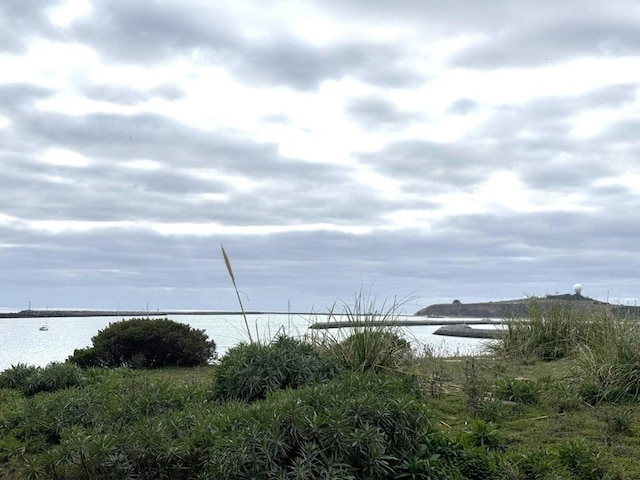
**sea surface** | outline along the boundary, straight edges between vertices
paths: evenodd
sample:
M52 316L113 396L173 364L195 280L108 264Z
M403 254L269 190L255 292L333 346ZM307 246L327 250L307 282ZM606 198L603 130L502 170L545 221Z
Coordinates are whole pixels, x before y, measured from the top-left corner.
M91 338L111 323L123 320L123 318L95 316L97 317L50 317L46 319L40 318L0 318L0 372L19 363L38 366L46 366L49 362L64 361L75 349L91 346ZM327 321L326 315L312 314L308 315L294 314L262 314L248 316L248 321L254 340L268 341L280 332L297 337L326 334L341 338L349 334L348 329L310 330L309 325L317 321ZM194 328L203 330L216 344L216 349L219 358L230 348L248 339L243 317L239 315L170 315L169 319L188 324ZM492 340L437 336L432 334L439 326L398 327L398 333L406 338L416 348L421 350L427 348L439 355L481 354L483 348ZM461 323L466 319L441 319ZM46 323L48 330L44 331L38 329ZM399 317L412 319L416 317Z

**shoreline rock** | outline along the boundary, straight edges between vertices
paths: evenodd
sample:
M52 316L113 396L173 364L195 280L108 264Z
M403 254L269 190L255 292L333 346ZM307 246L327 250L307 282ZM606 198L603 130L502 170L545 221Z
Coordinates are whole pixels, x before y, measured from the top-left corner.
M455 324L443 326L432 333L435 335L461 337L467 338L490 339L499 339L504 334L500 330L484 328L473 328L466 324Z

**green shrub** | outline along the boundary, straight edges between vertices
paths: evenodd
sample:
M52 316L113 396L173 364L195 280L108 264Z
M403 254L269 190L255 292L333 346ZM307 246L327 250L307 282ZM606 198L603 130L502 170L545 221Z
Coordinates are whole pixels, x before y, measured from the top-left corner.
M193 401L173 409L168 401L175 395L164 389L156 393L142 385L135 396L155 399L155 407L146 410L141 406L125 425L115 420L116 407L132 400L127 391L134 385L121 385L122 392L113 391L114 400L106 405L102 403L102 393L94 392L85 407L96 416L82 422L78 408L65 409L64 404L81 405L62 391L33 399L34 411L23 414L24 425L9 432L16 440L51 435L51 440L23 455L16 441L3 442L2 448L15 459L25 477L78 479L133 478L144 480L163 478L245 478L260 479L283 478L396 478L402 464L425 440L430 424L424 403L415 398L417 387L410 377L391 378L382 375L356 374L295 390L282 390L275 392L263 401L250 404L231 402L213 407L202 401ZM448 471L455 472L455 466L449 461ZM62 419L56 423L51 421L57 414ZM465 478L459 475L438 478ZM158 409L165 401L165 410Z
M557 413L564 413L579 410L583 404L580 392L580 387L569 382L565 381L558 381L548 384L547 391L545 397L546 399Z
M486 399L479 403L472 412L475 417L480 420L484 420L486 422L496 422L505 420L517 413L518 409L513 406L492 398L493 399Z
M75 364L82 368L87 368L101 366L105 366L100 358L98 352L95 348L91 347L86 347L88 348L75 349L73 354L66 360L69 362Z
M259 343L241 344L230 349L221 360L212 392L212 397L221 401L240 400L249 402L265 398L268 393L280 389L298 387L329 379L333 376L333 370L311 345L287 336L279 335L269 345Z
M495 449L500 447L502 442L499 430L492 422L488 422L481 419L475 419L470 422L469 428L460 434L460 442L471 447L480 447L488 449Z
M82 387L85 383L85 379L80 368L76 365L66 363L52 362L44 368L19 364L4 371L0 374L0 388L12 388L21 391L24 395L31 396L41 392L48 392L55 391L70 387Z
M406 458L411 466L410 471L404 478L426 479L467 480L487 480L495 478L496 466L493 456L484 448L469 447L466 441L452 440L439 430L430 430L424 437L422 441L417 444L416 448L410 451ZM419 463L425 459L429 461L425 464L423 463L421 471ZM418 463L416 465L416 454Z
M607 471L607 465L601 452L589 442L583 439L571 440L560 446L558 453L560 462L571 472L578 478L582 480L598 480L604 478Z
M234 413L221 425L215 422L209 422L210 456L205 473L206 478L252 478L257 479L288 478L395 478L407 454L414 452L423 440L430 423L423 404L414 400L415 384L410 378L394 378L371 374L351 374L324 384L316 384L294 391L289 390L276 392L265 400L239 410L233 410L237 404L229 404L219 412Z
M495 393L496 397L502 400L529 405L535 405L540 403L540 388L536 382L528 379L516 378L506 378L497 382L495 388Z
M618 435L616 434L633 435L633 410L615 410L612 415L607 418L607 431L611 434Z
M87 426L94 424L99 415L98 406L92 403L92 395L85 390L66 389L30 398L21 411L16 412L19 416L14 418L13 427L9 432L19 438L25 440L30 449L37 450L45 448L46 446L59 443L63 430L68 427L76 425Z
M494 458L483 448L478 448L470 449L469 448L460 450L456 458L455 464L465 480L488 480L496 477L496 467Z
M215 355L215 342L209 340L203 330L194 329L188 325L167 319L134 318L129 320L112 323L92 338L93 346L85 349L77 349L68 360L83 367L99 366L108 367L154 368L169 366L195 366L207 364Z
M17 439L10 435L5 436L0 436L0 463L6 462L13 456L20 454L22 449L22 443Z
M556 452L546 448L540 448L521 454L517 458L515 463L520 474L518 477L524 480L558 479L567 478L568 476L559 461Z
M485 449L469 448L434 428L424 394L415 378L401 374L347 373L327 381L299 388L273 391L262 401L215 404L207 400L209 383L202 376L195 386L178 372L169 377L163 372L120 369L86 370L89 381L84 389L68 389L25 398L15 389L0 390L0 462L0 472L15 471L9 478L33 478L79 480L124 479L152 480L164 478L248 478L257 479L286 478L322 478L359 479L428 478L454 480L495 478L492 457Z
M464 480L467 478L453 465L440 455L431 451L428 448L424 447L406 457L398 467L398 474L396 478L400 479L415 480L445 479L450 480Z
M30 378L33 378L38 370L38 367L25 365L27 364L19 363L17 365L13 365L9 368L0 373L0 388L11 388L22 391L25 391L27 386L30 381Z

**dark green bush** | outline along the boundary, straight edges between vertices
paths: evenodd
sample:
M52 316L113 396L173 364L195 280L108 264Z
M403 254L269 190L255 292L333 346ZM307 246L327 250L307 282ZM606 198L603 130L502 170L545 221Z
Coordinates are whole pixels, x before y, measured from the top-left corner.
M405 457L419 446L431 425L423 403L416 401L412 395L416 387L409 378L393 378L371 374L351 374L324 384L311 385L295 391L290 390L275 392L264 401L237 411L221 425L216 422L209 422L207 440L211 455L204 473L206 478L244 478L261 479L284 478L369 478L388 479L397 478ZM231 403L219 412L228 414L240 404Z
M215 355L215 342L209 340L203 330L194 329L188 325L167 319L134 318L129 320L112 323L92 338L93 346L85 349L77 349L67 360L83 367L99 366L106 367L114 367L125 366L133 368L153 368L169 366L195 366L207 364Z
M19 364L4 371L0 374L0 388L12 388L21 391L24 395L31 396L41 392L48 392L55 391L70 387L82 387L85 383L85 379L80 368L76 365L66 363L52 362L44 368Z
M491 454L484 449L470 449L433 427L428 408L417 381L409 376L366 373L350 373L328 381L300 388L274 391L263 400L252 403L230 402L218 405L207 402L207 383L195 385L168 380L159 374L128 369L86 371L90 379L84 389L70 389L24 398L15 390L0 390L0 461L5 462L0 468L14 468L16 474L7 478L95 480L135 478L139 480L217 478L225 479L320 478L365 479L427 478L453 480L495 478Z
M0 375L0 388L11 388L22 391L26 390L26 385L28 385L30 378L34 377L39 367L25 365L27 364L19 363L16 365L12 365L11 368L4 370Z
M212 393L213 398L224 401L239 400L250 402L259 399L265 398L268 393L280 389L298 387L329 379L333 376L333 371L329 364L320 356L312 346L301 341L285 336L278 336L268 345L259 343L241 344L230 349L221 360Z
M496 477L496 466L493 456L484 448L467 447L466 443L451 439L440 430L430 429L412 449L408 450L398 470L398 478L408 479L459 480L489 480Z

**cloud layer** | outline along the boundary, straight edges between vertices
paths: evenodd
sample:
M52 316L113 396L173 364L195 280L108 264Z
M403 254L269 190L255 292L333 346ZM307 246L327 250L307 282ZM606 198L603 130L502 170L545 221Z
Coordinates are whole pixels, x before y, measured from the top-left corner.
M433 302L492 300L567 291L577 281L588 296L631 303L639 299L635 244L640 235L640 143L636 140L640 125L640 8L635 1L567 2L549 9L537 2L299 2L274 2L268 7L237 2L88 0L48 2L8 0L0 6L0 43L0 181L4 188L0 200L0 307L23 308L30 300L34 307L143 308L236 308L219 250L222 242L230 255L241 287L252 309L321 309L364 289L383 299L412 297L408 311Z

